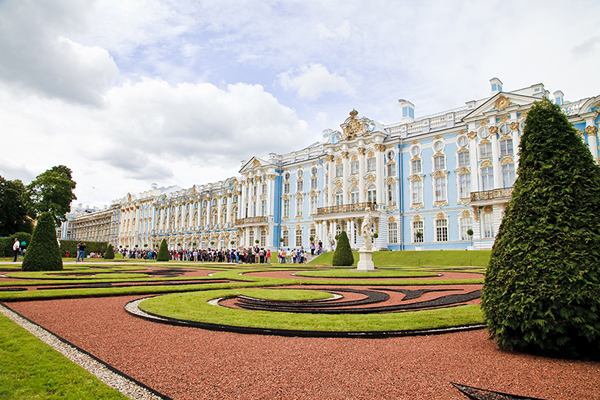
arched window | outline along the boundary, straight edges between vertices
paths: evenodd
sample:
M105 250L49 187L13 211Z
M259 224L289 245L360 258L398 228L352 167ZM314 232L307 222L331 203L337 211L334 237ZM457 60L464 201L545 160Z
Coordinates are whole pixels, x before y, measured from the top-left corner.
M359 189L355 186L351 188L350 197L350 202L351 204L355 204L359 203Z
M508 163L503 165L502 166L503 185L505 189L506 188L513 187L516 178L515 169L515 164L513 163Z
M372 184L368 186L367 191L367 201L372 203L376 203L377 199L377 195L376 186L373 184Z
M343 203L343 193L342 189L338 189L335 193L335 204L338 205L342 205Z

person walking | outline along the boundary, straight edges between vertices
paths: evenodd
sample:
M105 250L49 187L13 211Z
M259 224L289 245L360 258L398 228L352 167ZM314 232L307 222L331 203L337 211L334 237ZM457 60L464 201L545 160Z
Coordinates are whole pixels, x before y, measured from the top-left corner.
M85 253L85 248L86 246L84 242L80 241L77 246L78 253L76 263L81 258L82 263L84 261Z
M12 261L16 263L20 248L20 244L18 238L15 238L15 240L13 244L14 260Z

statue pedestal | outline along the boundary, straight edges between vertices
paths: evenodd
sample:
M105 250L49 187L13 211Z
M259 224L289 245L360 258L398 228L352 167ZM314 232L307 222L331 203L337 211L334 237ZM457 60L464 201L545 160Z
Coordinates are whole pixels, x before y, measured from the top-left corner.
M372 255L374 251L361 248L361 249L358 250L359 254L359 261L357 265L357 270L367 271L376 269L372 260Z

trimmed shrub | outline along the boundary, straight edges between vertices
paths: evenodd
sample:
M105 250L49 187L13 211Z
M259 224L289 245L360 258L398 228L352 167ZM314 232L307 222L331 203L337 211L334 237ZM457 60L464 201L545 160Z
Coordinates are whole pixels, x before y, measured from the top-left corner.
M115 257L114 250L112 244L109 244L106 253L105 251L104 259L114 259Z
M59 271L63 269L63 265L56 236L55 223L54 217L49 212L44 212L38 220L31 239L31 243L27 248L21 268L24 271Z
M164 239L163 239L160 245L156 260L159 261L169 261L170 257L166 240Z
M351 249L347 235L345 231L342 231L339 237L335 252L333 256L332 263L333 266L352 266L354 262L353 254Z
M600 168L595 164L590 152L559 107L545 99L533 106L528 115L520 144L520 157L517 180L493 247L482 293L482 308L491 336L496 338L500 347L545 355L574 358L600 358L600 214L597 209L600 199Z

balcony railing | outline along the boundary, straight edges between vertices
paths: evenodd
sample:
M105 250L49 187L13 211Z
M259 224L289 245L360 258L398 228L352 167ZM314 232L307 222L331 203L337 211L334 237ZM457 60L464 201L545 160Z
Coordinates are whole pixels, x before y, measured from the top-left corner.
M472 192L470 197L471 202L475 202L488 200L505 199L510 199L512 194L513 188L511 187L509 188L495 189L493 190L476 192Z
M266 223L267 221L267 217L265 216L259 216L255 217L251 217L240 219L236 219L235 221L235 225L242 225L258 223Z
M377 204L369 202L359 203L339 205L319 208L317 210L317 215L324 215L340 213L359 212L366 211L367 207L374 211L378 209Z

